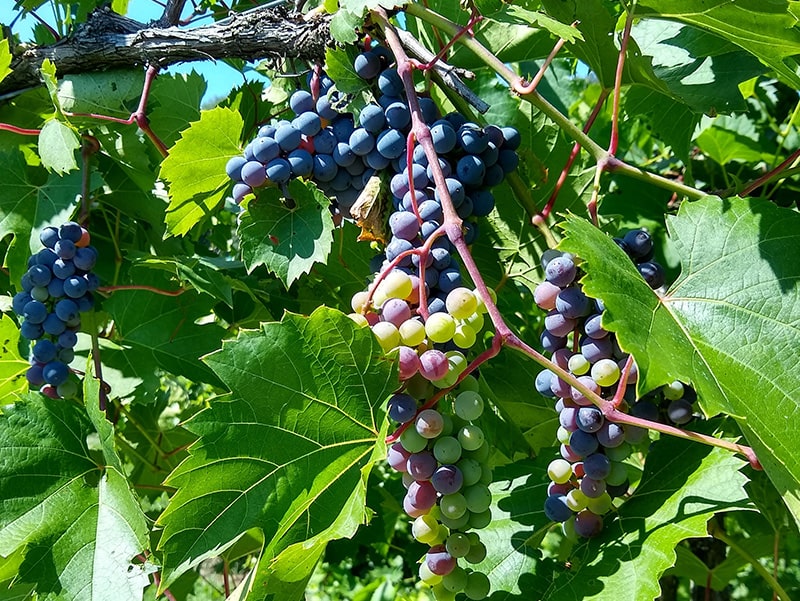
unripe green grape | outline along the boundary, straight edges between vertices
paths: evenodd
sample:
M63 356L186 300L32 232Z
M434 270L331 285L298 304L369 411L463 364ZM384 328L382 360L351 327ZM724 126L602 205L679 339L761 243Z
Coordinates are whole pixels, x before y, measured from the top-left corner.
M484 573L476 571L468 574L466 583L463 589L465 596L472 601L478 601L488 598L491 588L490 582L488 576Z
M492 499L492 495L487 485L477 484L461 490L466 501L467 509L474 513L481 513L489 509Z
M576 353L569 358L568 363L568 368L570 372L577 376L585 375L590 370L591 366L590 362L580 353Z
M488 460L490 453L490 449L488 444L483 444L477 449L473 451L467 451L464 455L476 460L477 461L482 464L485 464Z
M469 364L465 356L460 351L449 351L445 354L447 358L449 367L449 371L454 373L459 377Z
M473 421L479 418L484 409L484 403L480 394L476 392L463 392L454 399L454 410L457 415L466 421Z
M428 380L418 373L405 381L405 392L416 399L422 399L432 397L433 387L429 380Z
M566 504L572 511L576 513L586 508L587 507L588 497L579 489L573 489L566 494Z
M476 287L473 291L478 301L477 311L481 313L487 313L488 309L482 296ZM491 288L487 288L490 297L492 302L496 305L497 296L495 291Z
M618 486L624 483L628 478L628 473L626 464L612 460L609 475L605 479L608 485Z
M438 343L444 343L451 340L456 329L456 323L452 316L443 312L439 312L429 316L425 324L426 337L433 342Z
M481 467L481 475L479 483L488 486L493 482L493 473L492 469L488 464L484 463Z
M351 299L351 307L354 312L363 314L365 312L369 295L368 291L361 291L356 293L355 293Z
M424 341L426 336L425 331L425 327L423 323L417 319L409 319L402 323L399 328L399 333L403 344L410 347L416 347Z
M482 313L476 313L461 321L464 325L468 326L477 334L483 329L485 321Z
M430 586L434 586L442 582L442 576L435 574L431 572L427 565L427 561L421 561L418 573L421 581Z
M433 409L427 409L420 412L415 419L415 428L419 435L427 439L432 439L437 437L441 434L443 427L443 421L442 414Z
M611 386L618 382L620 375L620 370L618 365L613 359L601 359L591 366L591 376L597 384L604 387Z
M442 431L439 437L447 437L452 436L455 431L455 426L451 415L446 414L442 414L443 424Z
M444 377L438 380L433 381L432 383L434 387L442 389L447 388L454 386L458 378L458 374L451 370Z
M605 448L605 453L609 460L613 462L615 461L618 462L622 461L631 455L632 449L631 445L627 442L623 442L622 444L616 447L610 448Z
M472 424L467 424L460 429L458 433L458 439L465 451L474 451L480 448L484 441L484 434L480 427Z
M467 324L458 324L452 337L453 341L458 347L468 349L472 347L476 342L477 337L475 331Z
M433 545L438 535L440 526L437 520L429 514L425 514L416 518L412 524L412 536L419 542L424 544Z
M441 582L432 587L432 591L436 600L437 601L455 601L456 597L456 593L452 592L445 588L442 582Z
M570 541L577 542L579 538L575 530L574 524L575 522L575 517L573 516L569 518L569 519L562 523L562 532L565 537Z
M670 400L677 400L683 398L684 394L684 387L681 382L676 380L669 384L663 386L662 391L665 399Z
M467 487L476 484L481 480L482 474L482 465L474 459L465 457L456 463L456 467L460 468L463 478L463 486Z
M475 313L478 306L478 299L472 291L463 287L458 287L449 292L445 300L445 305L448 313L457 319L464 319Z
M451 556L458 558L465 557L470 550L471 544L469 539L465 533L455 532L448 537L445 543L447 551Z
M557 439L559 443L563 444L568 445L570 440L571 432L563 427L564 426L559 426L557 433Z
M64 399L71 399L77 396L78 392L78 386L73 379L69 379L57 386L57 390L58 396Z
M607 492L603 492L599 497L593 498L587 498L586 507L591 511L599 515L603 515L609 511L610 511L613 505L613 500Z
M477 379L470 374L465 377L459 384L456 390L460 393L469 391L474 392L479 392L479 383Z
M465 560L469 563L473 564L477 564L481 562L486 558L487 552L486 546L481 542L479 541L471 545L470 550L466 556L465 555Z
M359 313L351 313L347 316L359 326L362 327L368 326L369 324L365 316Z
M404 449L410 453L418 453L427 447L428 440L420 435L415 428L409 427L400 436L399 440Z
M457 492L447 495L443 495L439 501L439 505L442 516L452 519L457 519L463 516L467 509L466 501L463 495Z
M431 545L432 546L439 544L444 544L444 543L450 534L450 530L448 526L444 523L440 523L437 535L434 541ZM441 515L437 518L441 521Z
M466 534L469 539L470 543L471 546L477 544L481 541L480 536L477 532L467 532Z
M436 440L433 449L433 456L442 464L455 464L461 458L462 450L461 446L457 439L451 436L442 436Z
M570 463L563 459L556 459L551 461L547 469L548 476L555 484L563 484L569 481L572 475L572 467Z
M478 513L470 513L469 524L470 528L478 530L485 528L491 523L492 518L491 509L486 509L488 510Z
M467 575L464 569L457 565L449 574L448 574L443 577L442 584L448 591L456 593L462 591L467 581Z
M413 290L413 284L409 275L399 270L392 270L380 283L376 292L376 297L379 292L384 297L384 301L390 298L395 298L404 299L411 295ZM384 303L374 299L375 306L379 306Z
M400 345L400 335L396 326L389 322L378 322L372 326L372 330L385 353L388 352L392 349Z
M465 511L463 515L455 519L440 515L439 519L445 527L451 531L462 530L468 526L470 515L468 511Z

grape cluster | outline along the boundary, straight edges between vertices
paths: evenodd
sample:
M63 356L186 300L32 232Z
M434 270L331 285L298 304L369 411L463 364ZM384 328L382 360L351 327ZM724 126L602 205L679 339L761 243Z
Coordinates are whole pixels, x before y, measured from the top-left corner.
M394 175L391 185L396 207L424 221L442 221L441 205L432 187L432 173L422 147L415 147L410 177L406 157L408 136L411 129L411 115L408 104L403 98L403 84L396 70L391 67L391 55L383 46L377 46L355 57L354 68L357 74L374 85L376 100L365 106L358 116L340 110L346 99L325 74L311 76L308 83L314 92L299 90L290 96L289 104L296 117L262 126L253 140L246 145L243 155L230 159L225 170L233 182L233 198L238 203L249 193L265 185L283 185L294 177L310 178L330 197L336 200L338 210L346 216L371 177L377 172L387 170ZM461 218L487 216L494 206L494 199L489 190L517 167L520 136L514 128L480 127L454 112L441 119L434 101L422 96L420 103L423 120L430 126L435 146L455 206ZM391 247L397 253L418 234L419 224L406 217L396 217L390 228L400 242ZM468 243L477 235L474 224L467 223ZM412 185L415 198L408 192Z
M652 421L677 425L684 425L690 422L694 417L694 404L697 399L697 395L693 388L679 381L675 381L645 395L631 406L630 413L635 416Z
M58 227L46 227L39 236L44 248L28 259L28 270L21 278L22 291L13 296L12 308L22 319L20 335L34 342L30 360L31 366L25 374L30 386L40 387L43 393L53 398L72 398L77 392L77 383L69 378L70 372L68 365L74 358L74 351L81 322L80 313L90 310L94 306L93 292L99 285L99 279L92 271L98 256L96 249L90 245L90 233L76 222L67 222Z
M400 424L410 424L388 451L387 460L390 466L403 474L403 482L407 490L403 503L404 511L413 518L412 533L416 540L430 547L419 567L420 580L431 586L437 599L448 599L458 592L464 592L468 599L484 599L489 593L490 585L486 574L457 565L462 557L467 564L477 564L486 557L486 549L475 530L486 527L491 521L490 507L492 496L488 486L492 480L492 472L488 465L489 447L479 426L474 423L483 413L484 401L477 390L479 382L473 377L468 375L437 409L423 409L419 412L416 399L406 392L395 393L388 401L389 416Z
M602 412L579 390L571 386L550 370L544 370L536 376L535 387L544 396L555 398L560 425L557 432L561 457L551 462L547 469L551 481L544 507L547 517L562 524L567 536L593 537L603 529L603 517L612 507L613 499L628 492L629 482L625 460L635 446L647 439L647 429L617 424L606 420ZM619 348L615 336L602 327L603 302L586 296L578 283L580 270L573 255L552 250L544 252L542 259L546 279L533 291L537 306L547 311L541 342L555 364L573 374L585 387L604 398L613 398L630 357ZM629 232L617 242L637 266L640 273L653 289L664 285L663 268L653 261L653 240L646 231L641 229ZM624 390L627 399L635 398L636 365L631 361Z

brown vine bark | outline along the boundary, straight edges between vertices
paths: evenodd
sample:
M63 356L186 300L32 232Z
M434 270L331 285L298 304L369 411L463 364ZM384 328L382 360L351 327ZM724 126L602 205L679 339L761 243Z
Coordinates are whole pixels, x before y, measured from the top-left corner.
M233 14L228 18L210 25L190 28L175 26L146 25L119 15L107 9L98 9L68 37L51 46L25 49L17 48L11 66L13 72L0 83L0 94L8 94L41 84L39 70L44 60L48 59L54 63L59 76L70 74L123 68L128 69L136 65L155 64L159 66L201 60L231 58L250 60L269 58L323 59L326 47L331 43L329 29L330 15L317 15L307 20L302 15L284 10L259 7L243 13Z

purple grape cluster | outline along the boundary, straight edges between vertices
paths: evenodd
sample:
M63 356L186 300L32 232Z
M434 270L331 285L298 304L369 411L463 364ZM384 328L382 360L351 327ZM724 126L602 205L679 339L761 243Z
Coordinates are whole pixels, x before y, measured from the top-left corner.
M417 400L407 392L395 393L388 401L389 417L401 424L409 424L398 440L388 450L387 461L392 468L403 474L403 482L407 491L403 501L403 509L413 519L412 532L415 539L430 546L419 570L420 580L432 586L436 598L446 598L463 591L468 599L483 599L489 594L490 584L485 574L458 564L460 558L470 565L481 562L486 557L486 549L476 531L491 523L491 493L488 486L493 478L488 462L490 451L482 430L475 422L483 414L484 402L479 392L477 379L469 376L439 404L439 409L418 409Z
M78 223L68 222L58 227L45 227L39 236L44 248L28 259L28 270L21 278L22 291L13 296L13 310L23 319L19 330L22 336L34 342L30 358L31 366L25 374L30 386L41 387L41 392L53 398L72 398L77 392L77 384L71 379L68 364L73 360L78 331L81 323L80 314L94 307L93 291L99 286L99 278L92 272L99 254L90 244L90 233Z
M551 481L544 507L547 517L563 524L565 534L589 538L597 535L603 528L603 516L612 509L613 499L628 493L629 483L625 461L633 448L647 439L647 429L622 425L608 421L600 410L579 390L571 386L550 370L544 370L536 376L535 387L542 395L555 399L560 425L557 433L561 456L547 467ZM603 303L586 296L578 282L581 273L574 256L550 249L541 256L546 279L534 290L535 303L547 312L541 342L555 364L573 374L585 387L604 398L612 398L616 392L630 357L620 349L615 337L602 327ZM643 278L655 289L664 285L663 268L653 261L653 242L646 230L632 230L616 241L634 262ZM625 400L635 399L636 365L632 363L624 386Z

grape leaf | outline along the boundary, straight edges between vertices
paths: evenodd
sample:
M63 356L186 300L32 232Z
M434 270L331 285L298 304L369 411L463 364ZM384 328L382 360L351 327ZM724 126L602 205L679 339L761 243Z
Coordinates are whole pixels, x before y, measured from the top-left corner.
M78 168L75 156L75 151L80 148L80 140L73 128L54 118L47 121L42 128L38 138L39 148L39 153L43 166L59 174L63 174Z
M766 3L759 0L650 0L642 0L636 7L637 16L655 15L693 25L715 34L753 54L774 70L776 74L793 88L800 86L800 78L797 74L797 62L794 57L800 53L800 31L797 26L798 18L788 9L796 3L786 0L778 0Z
M632 496L619 508L616 520L607 515L605 528L597 538L579 544L571 551L569 570L561 562L541 554L539 544L552 524L544 515L543 507L547 486L546 465L558 452L544 453L533 462L525 461L495 470L493 521L480 535L488 550L487 559L476 567L491 578L494 600L525 598L533 590L542 601L644 601L659 596L658 578L675 561L674 548L684 538L706 536L706 522L717 511L749 508L744 486L747 480L738 470L745 464L727 451L667 437L652 445L641 483Z
M325 263L332 246L333 238L333 222L328 208L330 201L312 184L294 180L287 186L292 201L283 202L281 193L275 189L266 189L247 203L245 212L241 215L238 232L241 242L242 256L249 273L262 263L282 281L287 288L298 278L309 271L315 263Z
M180 140L170 149L170 154L161 165L161 177L167 180L170 201L166 216L167 232L172 235L184 235L204 220L222 199L230 183L225 170L225 165L230 158L240 153L239 139L243 124L241 116L231 109L216 108L202 113L200 118L182 132Z
M114 342L135 355L127 358L136 371L146 375L158 368L196 380L218 385L219 381L213 372L200 361L200 357L218 348L226 330L215 324L197 325L197 320L210 314L214 299L191 291L172 297L141 290L127 290L117 292L110 298L104 301L103 308L114 318L115 332ZM166 289L172 289L165 279L155 283ZM141 283L149 280L142 278Z
M226 550L250 528L260 529L266 542L264 556L276 555L294 543L352 535L356 525L365 519L366 478L375 455L382 455L385 424L381 405L397 383L394 365L381 359L380 347L368 329L363 329L337 311L322 306L308 318L287 312L281 322L265 323L261 331L245 331L205 360L232 391L229 397L218 399L185 426L200 437L187 458L168 478L168 483L179 488L158 521L164 530L159 546L164 552L164 586L201 561Z
M15 398L28 389L25 373L30 365L20 354L19 350L20 334L17 324L7 315L3 314L0 320L0 341L2 341L2 354L0 354L0 398L5 399Z
M643 392L677 378L696 387L704 409L709 415L723 411L735 416L767 472L798 522L800 518L800 449L791 443L800 426L800 379L796 367L796 349L800 347L800 302L798 295L800 268L794 253L800 245L800 214L761 200L708 198L682 205L678 215L669 219L668 228L683 265L683 272L664 298L656 295L638 275L632 264L610 239L587 222L573 217L568 220L563 248L579 255L588 263L584 286L587 294L605 300L604 326L616 332L622 348L633 353L640 368L639 392Z
M169 147L177 142L179 134L192 122L202 117L200 106L208 84L201 75L193 70L189 74L180 73L160 75L153 83L148 116L156 134Z
M59 83L57 94L62 108L73 113L95 113L127 119L136 108L135 102L141 94L143 82L143 72L139 71L121 71L99 72L66 75Z
M40 395L30 395L0 416L0 451L6 459L0 465L0 555L7 556L22 548L26 555L19 568L19 581L35 584L40 595L52 593L65 600L90 598L98 600L141 599L143 588L150 582L143 566L131 560L147 547L147 523L123 475L114 468L99 466L90 456L86 438L94 430L81 407L75 403L55 402Z
M0 43L0 82L13 71L10 66L13 57L9 49L9 43L7 39L3 39Z

